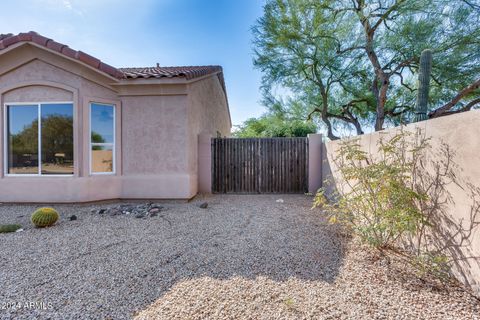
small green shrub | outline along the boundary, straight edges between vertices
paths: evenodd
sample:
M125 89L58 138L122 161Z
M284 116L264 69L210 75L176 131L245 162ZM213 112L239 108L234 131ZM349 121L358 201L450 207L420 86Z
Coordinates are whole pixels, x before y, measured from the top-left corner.
M428 274L432 275L440 279L445 279L449 277L450 271L450 262L448 256L437 253L425 251L421 251L418 255L412 255L410 262L419 272L421 276Z
M0 225L0 233L7 233L16 232L17 230L22 228L22 226L18 224L6 224L4 225Z
M56 210L52 208L44 207L45 208L40 208L35 211L32 215L31 218L31 222L37 227L46 227L51 226L56 223L56 222L59 218L59 214Z

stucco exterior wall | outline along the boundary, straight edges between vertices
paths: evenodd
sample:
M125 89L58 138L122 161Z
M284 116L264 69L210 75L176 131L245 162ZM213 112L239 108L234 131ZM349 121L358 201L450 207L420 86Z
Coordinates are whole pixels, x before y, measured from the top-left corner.
M195 178L188 169L187 118L187 95L170 95L168 96L126 96L122 98L123 115L122 119L123 163L123 178L125 182L122 191L122 197L129 198L190 198L196 194L196 190L191 187L191 180Z
M65 62L64 68L54 65L59 58L35 48L19 48L16 55L2 56L2 68L4 72L0 74L0 102L1 106L0 119L0 143L2 155L0 162L0 201L9 202L61 202L92 201L119 197L121 186L120 180L115 176L90 176L88 165L89 160L88 145L88 114L85 109L91 97L114 102L117 97L115 91L91 80L87 70L83 70L75 63ZM74 106L74 153L75 171L72 177L40 177L5 176L4 171L4 108L6 103L13 102L59 102L72 101Z
M0 202L78 202L120 198L178 198L185 199L193 197L197 191L197 141L199 133L205 131L215 134L217 130L226 135L231 131L225 97L217 75L208 76L190 85L184 80L168 79L164 82L157 80L132 83L118 80L76 62L31 45L23 45L0 55L0 148L2 152L0 159ZM73 177L32 176L5 176L4 171L4 104L8 102L51 102L72 101L74 106L74 156L75 168ZM116 173L112 175L90 175L89 124L89 102L114 104L116 108Z
M430 143L434 152L427 154L427 163L431 164L433 160L442 159L432 153L439 151L442 143L447 144L454 152L453 160L457 166L455 173L462 186L452 183L446 186L448 194L441 197L440 202L449 198L444 210L454 223L443 226L452 236L460 226L465 229L464 234L468 236L463 240L457 234L455 241L459 246L455 248L458 260L455 262L453 271L459 280L470 286L480 294L480 227L470 228L476 224L480 224L480 195L475 188L480 188L480 167L479 163L480 141L480 110L476 110L408 125L403 129L415 132L419 127L427 138L431 138ZM324 179L332 179L339 181L339 173L333 161L336 151L339 147L340 141L330 141L325 143L323 163L323 169ZM392 129L365 135L358 137L362 149L376 155L376 145L381 136L392 136L399 128ZM433 173L432 167L428 173Z
M3 96L3 103L22 102L42 102L47 101L51 102L66 101L73 101L74 97L73 92L64 89L46 86L47 85L30 85L32 86L16 88L6 92Z
M188 145L189 157L188 169L190 174L196 177L196 181L192 181L192 188L198 189L198 158L199 154L198 147L200 134L208 134L215 138L218 132L222 136L230 136L231 130L231 121L226 97L217 75L215 75L195 82L188 85Z
M218 77L215 75L195 82L188 85L189 124L190 134L209 133L215 137L218 131L221 136L230 136L231 128L231 124L226 97Z
M9 70L2 74L0 69L0 87L7 87L25 82L44 81L48 81L68 86L74 88L82 92L82 96L98 97L106 99L117 99L117 93L107 85L111 80L99 78L93 71L83 69L76 63L62 59L40 49L36 48L17 48L18 51L8 53L2 56L2 69Z
M122 119L123 125L122 138L125 150L123 164L123 175L135 175L140 174L145 175L175 173L185 172L187 168L187 160L185 156L186 144L187 139L186 134L187 120L186 116L187 110L187 96L134 96L134 97L122 97L123 115Z

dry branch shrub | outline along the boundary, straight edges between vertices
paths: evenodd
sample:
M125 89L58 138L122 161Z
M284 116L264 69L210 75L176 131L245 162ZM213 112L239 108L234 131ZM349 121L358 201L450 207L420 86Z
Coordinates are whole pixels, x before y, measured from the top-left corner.
M425 139L420 128L415 132L404 131L402 127L395 135L380 137L375 149L379 152L370 153L363 150L358 139L352 139L341 142L333 161L339 173L335 183L336 192L328 198L325 189L320 189L314 200L314 207L320 207L330 214L330 222L342 224L364 242L383 253L400 255L422 272L427 272L445 279L449 274L451 266L459 259L472 259L476 257L466 257L461 247L467 245L472 231L478 224L476 217L479 211L479 200L480 191L471 184L460 181L456 173L459 169L453 160L454 154L447 144L442 143L438 150L433 150L429 139ZM453 200L447 188L449 184L465 185L472 200L471 220L465 226L464 221L457 222L448 213L447 207Z

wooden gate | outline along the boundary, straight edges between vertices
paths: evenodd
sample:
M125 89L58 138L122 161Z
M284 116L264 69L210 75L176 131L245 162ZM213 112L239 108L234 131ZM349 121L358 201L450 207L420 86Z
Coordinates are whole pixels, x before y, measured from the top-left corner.
M307 192L308 186L308 138L212 138L212 192L217 193L302 193Z

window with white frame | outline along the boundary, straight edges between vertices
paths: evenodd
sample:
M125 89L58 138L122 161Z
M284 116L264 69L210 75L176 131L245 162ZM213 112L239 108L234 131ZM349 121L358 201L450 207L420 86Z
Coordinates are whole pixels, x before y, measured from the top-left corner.
M115 106L106 104L96 103L90 103L90 170L91 174L115 174Z
M51 103L5 103L5 164L5 175L73 175L74 171L73 107L73 102L53 102Z

